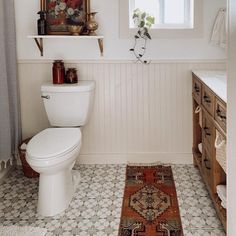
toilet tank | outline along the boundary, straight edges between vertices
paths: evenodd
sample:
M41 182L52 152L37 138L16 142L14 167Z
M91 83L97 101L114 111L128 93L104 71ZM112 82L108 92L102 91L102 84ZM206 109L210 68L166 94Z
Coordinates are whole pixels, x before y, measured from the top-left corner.
M93 105L95 85L95 81L80 81L76 84L67 84L57 85L50 83L46 83L41 86L41 93L43 100L45 108L49 121L52 126L65 127L71 127L82 126L86 124L91 113Z

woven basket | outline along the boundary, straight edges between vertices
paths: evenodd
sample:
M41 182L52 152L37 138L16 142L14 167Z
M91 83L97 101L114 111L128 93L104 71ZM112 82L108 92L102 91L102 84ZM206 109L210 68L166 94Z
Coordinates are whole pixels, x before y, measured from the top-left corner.
M215 149L216 147L216 159L225 172L225 174L227 169L226 162L227 162L226 159L226 141L222 135L217 131L219 130L216 130Z
M202 110L200 106L196 106L198 107L195 109L195 114L198 114L199 112L199 124L202 129Z
M29 178L35 178L39 177L39 174L32 169L29 165L26 160L26 150L20 146L23 144L28 144L28 142L29 142L31 138L27 138L29 139L24 140L18 148L21 161L24 175Z

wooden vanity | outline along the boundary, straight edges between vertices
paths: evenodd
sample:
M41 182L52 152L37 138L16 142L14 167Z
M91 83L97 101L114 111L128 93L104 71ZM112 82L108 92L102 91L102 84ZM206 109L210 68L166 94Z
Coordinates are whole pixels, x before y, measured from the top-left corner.
M193 153L194 165L199 168L200 172L208 190L213 202L218 215L226 231L226 210L221 206L221 202L217 195L216 186L220 184L226 184L226 174L224 170L217 160L216 157L216 149L215 147L216 135L220 135L226 141L226 131L227 119L226 115L227 105L226 80L226 74L222 71L193 71L192 76L192 87L193 109L193 145L192 149Z

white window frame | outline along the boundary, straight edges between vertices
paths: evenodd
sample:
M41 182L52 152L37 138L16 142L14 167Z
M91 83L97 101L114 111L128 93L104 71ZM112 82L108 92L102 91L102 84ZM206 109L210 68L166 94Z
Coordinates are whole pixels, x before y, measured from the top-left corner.
M186 25L180 24L182 25L168 24L170 25L164 24L163 25L159 24L157 26L157 28L152 28L149 30L152 37L153 38L199 38L203 37L203 0L192 0L194 8L192 24L191 25L187 24ZM119 19L120 27L120 38L131 38L136 33L137 29L133 28L130 28L129 9L129 0L119 0L120 4L120 15ZM190 19L190 15L189 18L187 19Z
M155 29L161 28L164 29L168 28L166 29L184 28L182 29L189 28L193 28L193 13L192 11L194 0L184 0L185 9L184 10L185 12L184 23L180 24L175 23L171 24L168 24L164 22L164 16L165 6L164 1L166 0L159 0L160 6L159 12L160 18L160 23L156 24L155 24L151 27ZM134 8L135 0L128 0L130 5L129 6L130 11L134 10ZM135 26L131 17L129 15L129 25L131 29L134 28L135 28Z

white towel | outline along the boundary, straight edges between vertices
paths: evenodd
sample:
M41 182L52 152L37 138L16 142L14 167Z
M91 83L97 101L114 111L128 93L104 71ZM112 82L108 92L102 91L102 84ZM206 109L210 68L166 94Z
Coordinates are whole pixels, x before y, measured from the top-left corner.
M226 48L227 37L226 34L226 10L225 8L221 8L218 13L216 17L212 32L211 39L210 41L214 44L220 46L218 47Z
M226 185L218 185L216 186L217 192L218 193L220 193L223 197L224 195L225 200L227 198Z
M222 200L221 205L222 207L226 209L227 209L227 203L223 201Z
M218 193L218 196L222 202L227 203L227 199L221 194Z
M202 143L199 143L198 146L199 151L202 153Z
M227 204L227 196L226 189L226 185L217 185L216 187L218 196L221 200L222 201L221 203L222 207L226 208Z

